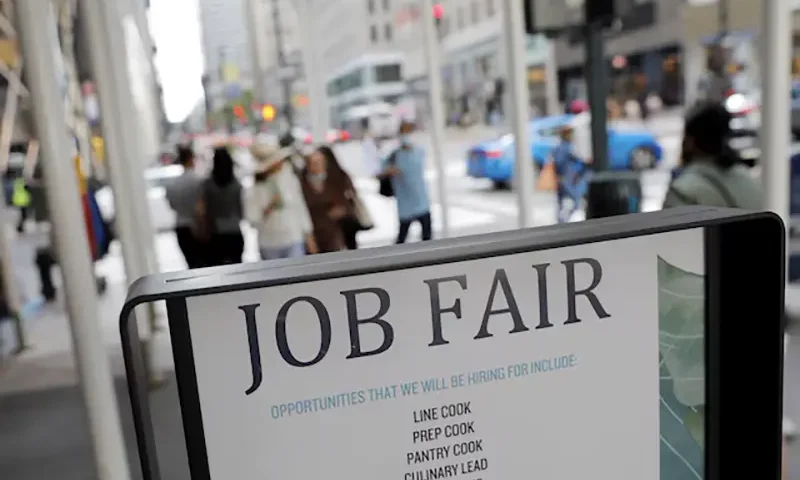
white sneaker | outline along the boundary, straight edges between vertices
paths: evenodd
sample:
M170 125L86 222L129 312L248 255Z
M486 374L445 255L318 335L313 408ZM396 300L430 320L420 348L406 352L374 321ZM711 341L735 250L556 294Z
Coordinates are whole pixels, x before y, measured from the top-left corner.
M787 439L793 439L797 434L797 426L794 421L787 417L783 417L782 424L782 428L783 436Z

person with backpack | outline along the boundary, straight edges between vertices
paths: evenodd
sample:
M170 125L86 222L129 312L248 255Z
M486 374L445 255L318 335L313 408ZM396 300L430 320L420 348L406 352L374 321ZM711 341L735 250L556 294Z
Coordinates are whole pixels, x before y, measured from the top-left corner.
M667 208L690 205L698 205L757 210L763 208L763 194L761 185L744 162L728 144L731 133L730 125L731 115L723 106L715 102L705 102L698 105L687 117L685 123L680 166L675 172L665 197L663 208ZM790 437L796 433L796 427L791 419L783 418L784 437Z
M760 209L762 205L762 192L760 184L740 157L728 144L731 132L730 125L731 115L724 107L716 103L703 103L688 115L685 123L680 165L669 187L664 200L663 208L667 208L686 205L699 205L749 209Z

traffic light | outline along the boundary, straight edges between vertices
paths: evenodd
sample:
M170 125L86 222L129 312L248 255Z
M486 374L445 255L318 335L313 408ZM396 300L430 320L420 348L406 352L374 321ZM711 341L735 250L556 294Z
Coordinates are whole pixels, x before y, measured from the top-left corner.
M276 115L276 111L274 106L270 104L265 104L262 108L261 112L263 120L270 121L274 120Z
M444 13L444 8L442 4L440 3L435 3L433 6L433 14L435 21L436 26L439 27L441 23Z
M245 113L244 108L240 105L235 105L233 108L233 115L239 119L241 119L245 117Z

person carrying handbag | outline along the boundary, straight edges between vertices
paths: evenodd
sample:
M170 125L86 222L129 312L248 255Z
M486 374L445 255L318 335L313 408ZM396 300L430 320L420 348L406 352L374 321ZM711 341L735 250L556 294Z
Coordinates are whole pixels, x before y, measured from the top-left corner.
M299 257L305 255L306 251L314 254L318 249L313 234L312 222L304 199L300 181L290 165L292 153L291 149L257 144L251 148L251 153L257 164L255 175L255 183L248 193L246 203L246 215L249 222L258 232L259 251L263 260Z
M324 157L327 168L330 173L334 177L334 181L343 188L343 193L344 197L349 203L346 214L338 221L344 238L345 246L348 250L354 250L358 248L357 237L358 232L373 229L374 223L366 206L356 190L349 175L344 170L330 147L323 146L318 149L318 153Z

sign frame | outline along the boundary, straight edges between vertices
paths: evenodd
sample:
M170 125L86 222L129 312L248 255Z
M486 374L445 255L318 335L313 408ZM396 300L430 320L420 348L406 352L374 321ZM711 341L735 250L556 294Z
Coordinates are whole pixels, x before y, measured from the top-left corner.
M119 318L127 380L143 480L161 480L148 397L147 374L134 311L137 305L165 300L190 474L193 480L207 480L210 476L186 302L191 297L392 271L595 243L703 227L706 305L705 362L706 367L705 480L726 479L741 471L743 461L757 466L767 479L780 479L783 363L783 310L785 279L786 230L779 216L771 213L709 207L685 207L657 212L604 218L577 223L511 231L389 247L381 247L326 255L167 273L140 278L131 285ZM764 374L747 376L747 387L741 387L740 377L745 369L752 368L754 358ZM742 415L747 409L759 414ZM749 318L755 328L746 328Z

